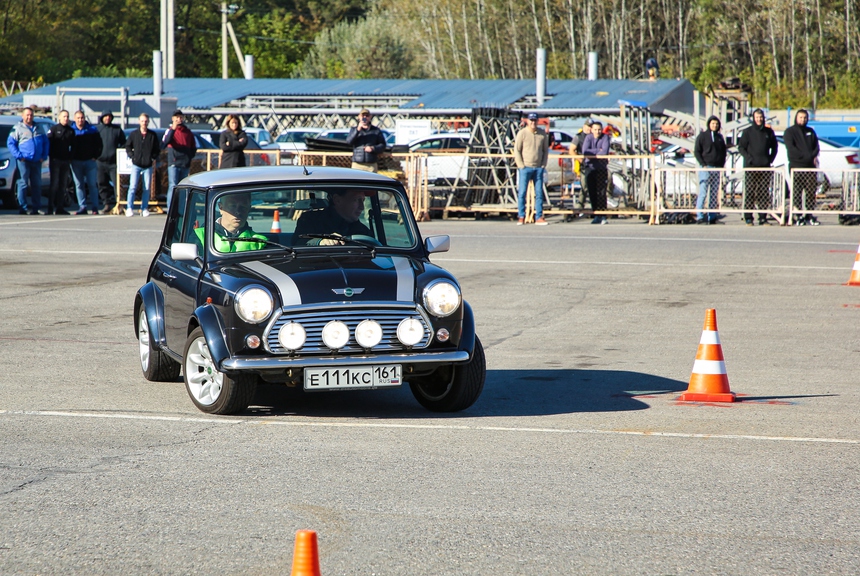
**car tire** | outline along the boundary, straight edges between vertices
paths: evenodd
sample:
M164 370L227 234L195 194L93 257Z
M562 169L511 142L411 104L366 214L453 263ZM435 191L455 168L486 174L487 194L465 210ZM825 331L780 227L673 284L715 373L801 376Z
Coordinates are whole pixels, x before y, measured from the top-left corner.
M202 329L198 327L188 336L183 355L183 370L185 386L189 396L198 409L206 413L222 415L233 414L243 411L249 406L254 396L258 380L256 375L240 375L233 377L216 370Z
M471 406L478 398L483 390L486 374L486 363L483 346L476 335L474 349L470 361L465 364L453 366L453 377L442 382L423 379L410 383L410 388L417 401L424 407L435 412L454 412L463 410ZM440 372L451 374L447 370Z
M138 335L141 367L145 378L150 381L161 382L170 382L178 379L182 365L175 361L164 352L154 347L152 341L145 309L141 306L139 317Z

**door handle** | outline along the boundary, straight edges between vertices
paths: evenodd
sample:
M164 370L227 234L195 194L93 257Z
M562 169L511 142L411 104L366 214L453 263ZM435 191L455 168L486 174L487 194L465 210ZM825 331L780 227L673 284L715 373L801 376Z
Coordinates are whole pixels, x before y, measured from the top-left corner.
M176 279L176 276L168 272L163 272L163 277L171 280Z

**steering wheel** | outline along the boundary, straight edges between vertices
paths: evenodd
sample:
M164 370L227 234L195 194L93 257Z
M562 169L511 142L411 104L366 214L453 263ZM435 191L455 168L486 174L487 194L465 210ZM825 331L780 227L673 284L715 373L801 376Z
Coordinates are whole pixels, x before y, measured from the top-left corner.
M378 247L382 247L382 244L375 238L371 236L365 235L351 235L350 237L351 239Z

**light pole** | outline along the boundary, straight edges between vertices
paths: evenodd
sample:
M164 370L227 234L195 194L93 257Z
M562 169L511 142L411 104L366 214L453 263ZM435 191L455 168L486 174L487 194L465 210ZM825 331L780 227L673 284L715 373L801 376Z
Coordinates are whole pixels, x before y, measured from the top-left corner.
M222 28L222 78L227 80L229 76L228 69L228 14L232 15L238 10L239 6L235 4L231 4L228 6L226 2L221 2Z

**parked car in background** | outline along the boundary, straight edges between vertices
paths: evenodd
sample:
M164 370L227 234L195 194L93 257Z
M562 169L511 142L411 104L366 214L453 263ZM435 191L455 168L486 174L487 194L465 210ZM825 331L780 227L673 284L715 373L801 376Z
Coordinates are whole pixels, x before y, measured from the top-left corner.
M146 380L173 382L182 374L191 401L202 412L231 415L248 408L258 383L278 384L309 393L398 387L408 384L417 402L432 412L456 412L470 407L482 392L487 368L482 344L475 332L475 318L454 275L429 261L430 254L448 251L449 236L421 237L402 183L381 175L340 168L278 166L214 171L189 176L175 191L163 234L143 286L137 292L133 306L133 326L139 342L139 361ZM216 222L226 214L229 222L251 229L229 238L216 233ZM344 205L359 219L342 236L333 233ZM283 228L271 230L275 215Z
M260 148L269 148L273 143L273 139L270 133L266 129L257 127L249 127L247 126L242 129L257 142Z
M273 144L283 152L299 152L307 150L306 139L310 137L316 137L325 130L318 128L291 128L283 131L278 135Z
M860 148L843 146L836 142L828 139L819 137L819 147L820 151L818 168L823 172L819 180L827 188L833 187L837 188L842 186L843 174L845 170L860 169ZM773 166L788 166L788 159L782 133L778 133L777 138L779 146Z
M14 125L21 121L21 116L3 115L0 119L0 199L4 209L18 209L17 199L18 185L17 183L19 175L16 162L7 146L8 137ZM46 205L46 196L49 191L50 179L49 162L45 161L42 165L42 201L43 209ZM50 119L42 117L35 117L34 122L45 125L48 130L55 122Z

